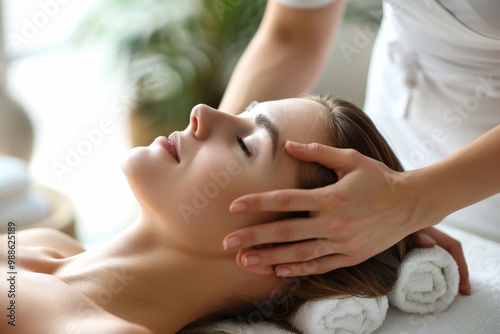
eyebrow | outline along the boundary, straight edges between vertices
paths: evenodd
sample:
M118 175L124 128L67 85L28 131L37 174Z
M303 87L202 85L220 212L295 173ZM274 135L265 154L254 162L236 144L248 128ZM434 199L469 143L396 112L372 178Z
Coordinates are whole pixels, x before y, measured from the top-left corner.
M273 147L273 159L275 158L278 146L279 138L279 133L278 129L274 123L270 121L268 117L263 114L259 114L255 119L255 124L260 127L263 127L269 134L270 135Z

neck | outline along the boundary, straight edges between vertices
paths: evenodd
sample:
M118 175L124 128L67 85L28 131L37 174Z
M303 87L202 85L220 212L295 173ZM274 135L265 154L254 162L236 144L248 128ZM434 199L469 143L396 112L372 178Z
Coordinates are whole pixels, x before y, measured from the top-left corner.
M246 272L236 265L233 254L207 255L178 247L173 241L169 240L167 231L163 231L141 218L133 225L119 235L103 248L84 252L67 260L58 274L63 280L80 291L104 310L125 320L145 326L155 333L174 333L193 321L212 312L226 300L231 300L239 291L245 291L245 297L239 296L249 301L267 296L275 284L274 280Z

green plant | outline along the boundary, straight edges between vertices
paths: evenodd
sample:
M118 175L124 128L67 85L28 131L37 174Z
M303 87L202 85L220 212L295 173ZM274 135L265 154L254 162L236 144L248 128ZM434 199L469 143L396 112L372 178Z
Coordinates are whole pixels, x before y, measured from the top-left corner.
M218 106L233 67L257 28L266 4L265 0L248 1L220 0L106 0L99 3L80 24L74 36L80 43L89 40L100 42L107 47L115 68L123 74L128 86L136 87L137 99L132 111L140 115L161 129L174 122L177 127L179 123L187 124L191 108L198 103L205 103L212 106Z

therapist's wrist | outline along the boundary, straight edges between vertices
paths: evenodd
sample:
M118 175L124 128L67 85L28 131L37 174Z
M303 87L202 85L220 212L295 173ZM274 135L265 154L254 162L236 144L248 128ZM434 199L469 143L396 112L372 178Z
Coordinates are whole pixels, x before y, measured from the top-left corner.
M438 224L451 212L447 212L446 194L443 194L437 182L432 177L432 171L425 168L404 172L402 179L406 189L406 194L410 209L410 223L415 231Z

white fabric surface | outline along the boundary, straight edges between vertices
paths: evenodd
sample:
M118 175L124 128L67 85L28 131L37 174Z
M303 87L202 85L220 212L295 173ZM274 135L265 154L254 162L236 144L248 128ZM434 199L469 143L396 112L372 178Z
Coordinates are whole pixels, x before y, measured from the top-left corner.
M459 1L455 0L438 0L437 2L442 4L447 10L461 22L472 30L485 36L493 38L500 39L500 22L498 18L500 14L500 1L496 0L463 0Z
M442 159L474 140L500 123L500 40L483 36L465 26L435 1L386 1L384 5L384 17L373 50L368 79L367 94L364 108L393 148L406 169L420 168ZM500 242L500 194L454 213L446 219L445 223L495 241Z
M390 305L385 321L375 334L418 334L422 333L429 334L495 334L500 333L500 244L451 227L438 227L460 241L467 261L472 292L470 296L457 295L454 301L446 311L439 313L427 315L420 315L405 313Z
M237 322L234 322L230 320L225 320L216 322L199 330L196 330L195 334L268 334L294 334L294 333L283 329L274 324L270 322L259 322L250 324Z
M459 281L459 276L458 267L452 256L445 250L438 246L430 248L419 248L411 250L404 259L401 266L398 279L393 290L388 296L390 304L407 313L428 314L445 311L451 304L458 293Z
M335 2L335 0L278 0L278 3L282 4L286 6L294 8L307 9L317 8L325 6L331 3Z
M380 327L385 318L388 307L388 301L386 296L378 298L361 298L357 297L339 298L333 298L308 302L301 306L295 315L291 317L290 322L294 327L300 330L305 334L327 334L331 333L354 334L370 334Z

